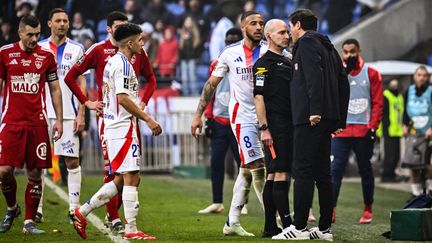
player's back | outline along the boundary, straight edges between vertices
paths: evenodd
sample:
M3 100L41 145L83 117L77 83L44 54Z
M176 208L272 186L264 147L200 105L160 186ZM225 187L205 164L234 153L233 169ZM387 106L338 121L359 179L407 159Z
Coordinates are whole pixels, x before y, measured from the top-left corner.
M254 102L253 91L253 65L257 59L263 55L268 49L267 43L263 41L256 47L252 50L245 45L243 40L228 46L224 49L219 57L217 66L216 67L212 74L219 77L225 77L229 80L230 86L230 95L229 110L231 123L239 124L244 123L256 123L257 121Z
M117 96L119 94L126 94L131 100L137 104L139 103L138 94L138 81L134 71L132 65L122 53L119 52L111 58L105 67L103 79L104 83L103 92L103 100L105 104L104 111L105 139L114 139L130 137L136 137L136 125L135 118L124 108L119 104Z
M6 80L5 85L2 119L2 123L21 125L47 125L46 107L45 100L45 82L57 80L57 68L53 53L49 50L45 49L38 45L30 52L23 51L19 46L18 42L4 46L0 50L0 78Z

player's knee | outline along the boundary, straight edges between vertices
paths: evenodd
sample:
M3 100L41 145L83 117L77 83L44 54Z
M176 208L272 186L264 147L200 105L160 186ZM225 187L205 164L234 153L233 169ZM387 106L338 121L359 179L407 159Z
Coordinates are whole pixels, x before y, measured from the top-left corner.
M265 166L264 163L262 159L257 159L259 160L256 160L250 163L246 164L245 163L242 167L244 168L253 169L261 168Z
M288 173L286 172L275 172L274 176L274 180L277 181L287 181L288 179Z
M271 180L272 182L275 178L275 174L273 173L268 173L266 179L267 180Z
M65 157L65 161L67 169L71 170L74 169L75 169L79 167L79 158L69 157Z
M0 166L0 182L6 182L12 179L13 175L13 167L9 166Z
M28 178L31 180L37 181L41 180L41 169L36 168L29 170L28 168L27 172Z

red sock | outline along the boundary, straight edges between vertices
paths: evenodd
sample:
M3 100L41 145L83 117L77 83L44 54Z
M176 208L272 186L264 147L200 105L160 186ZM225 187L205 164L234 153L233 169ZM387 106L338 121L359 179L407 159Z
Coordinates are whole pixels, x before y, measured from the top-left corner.
M106 208L110 219L111 221L119 218L118 209L118 194L117 194L106 204ZM109 166L106 166L104 172L104 184L105 184L112 181L113 180L115 176L114 175L110 175L108 170Z
M16 204L16 196L17 186L16 181L14 176L12 176L12 179L8 181L2 182L0 185L8 207L14 207Z
M37 211L41 196L42 191L42 187L41 180L37 181L29 179L26 190L25 195L25 205L26 207L25 220L34 220Z

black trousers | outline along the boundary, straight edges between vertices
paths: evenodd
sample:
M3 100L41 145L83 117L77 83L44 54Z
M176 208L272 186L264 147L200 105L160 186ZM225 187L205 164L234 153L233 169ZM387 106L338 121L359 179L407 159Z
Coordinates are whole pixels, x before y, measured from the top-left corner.
M315 184L318 190L319 203L320 207L320 217L318 226L321 230L325 230L331 227L332 207L332 191L330 161L331 141L331 134L335 129L336 121L328 120L324 119L315 126L311 126L307 124L295 126L294 133L294 153L293 166L294 188L294 224L298 230L306 227L310 208L312 204L314 189Z
M383 159L381 178L393 178L396 176L395 171L396 168L400 159L400 138L398 137L384 137L384 161Z

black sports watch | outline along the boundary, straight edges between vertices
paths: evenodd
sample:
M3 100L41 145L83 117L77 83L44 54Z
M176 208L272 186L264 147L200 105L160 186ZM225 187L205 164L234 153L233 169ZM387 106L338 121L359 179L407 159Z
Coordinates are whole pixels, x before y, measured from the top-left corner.
M267 130L268 129L268 125L266 124L264 124L260 126L259 129L261 131Z

